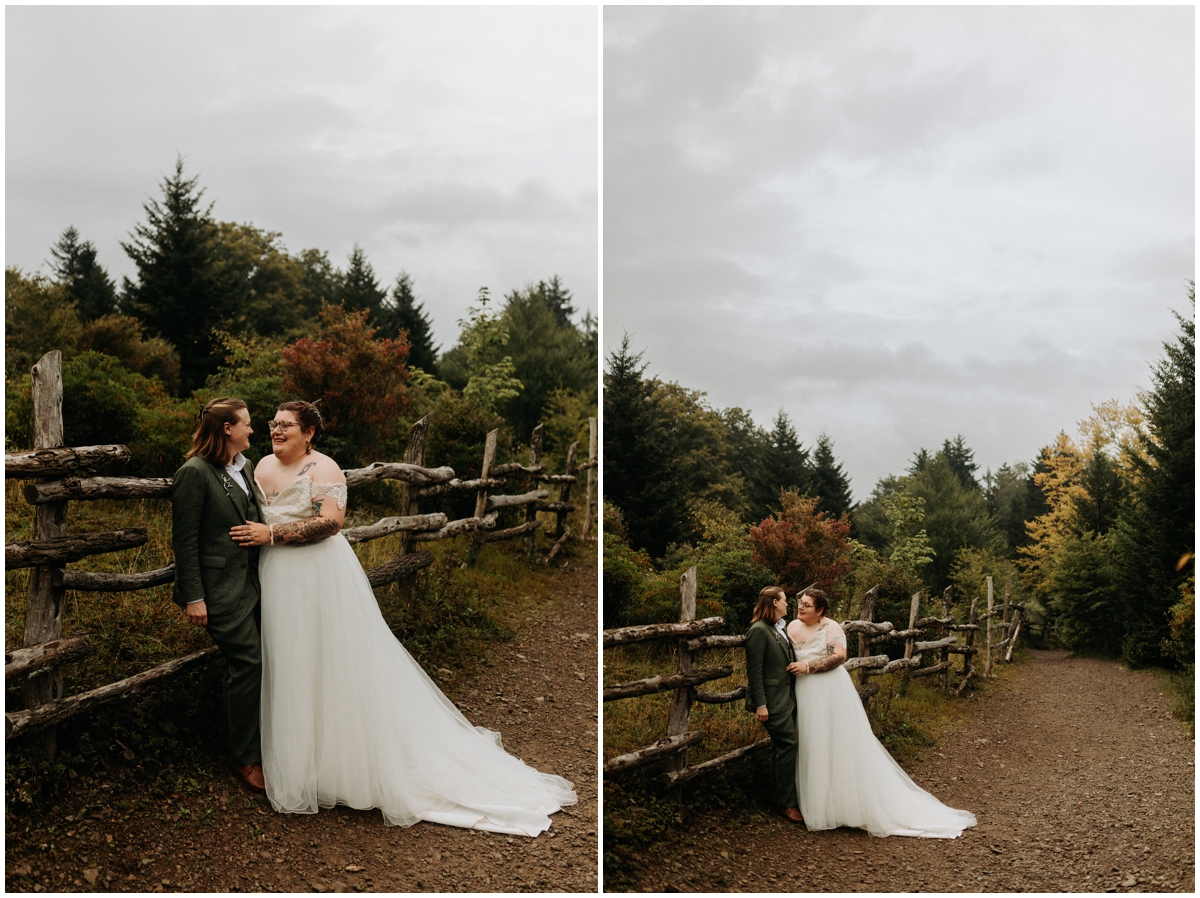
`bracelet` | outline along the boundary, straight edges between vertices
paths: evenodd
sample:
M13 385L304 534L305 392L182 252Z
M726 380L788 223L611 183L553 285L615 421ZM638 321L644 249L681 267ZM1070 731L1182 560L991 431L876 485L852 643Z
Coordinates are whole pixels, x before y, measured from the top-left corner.
M274 534L273 530L274 524L269 525L269 529L270 545L273 546L274 544Z

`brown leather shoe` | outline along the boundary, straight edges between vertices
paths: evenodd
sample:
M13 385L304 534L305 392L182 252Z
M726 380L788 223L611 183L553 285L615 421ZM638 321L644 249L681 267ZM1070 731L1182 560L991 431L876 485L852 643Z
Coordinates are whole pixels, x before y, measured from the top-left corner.
M231 759L229 763L229 769L245 786L253 791L261 793L265 792L265 782L261 764L238 765Z
M792 807L781 809L780 813L784 818L793 823L799 824L803 824L804 820L801 813L798 808Z

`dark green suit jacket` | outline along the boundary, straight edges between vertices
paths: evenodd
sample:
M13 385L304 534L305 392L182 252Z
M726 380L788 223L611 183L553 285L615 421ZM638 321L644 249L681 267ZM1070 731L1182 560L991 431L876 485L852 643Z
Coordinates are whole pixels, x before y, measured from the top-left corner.
M173 521L172 545L176 564L174 600L181 607L203 598L209 606L226 607L244 594L248 579L258 593L258 548L238 545L230 536L230 528L248 521L261 522L259 507L260 498L249 459L241 472L254 494L250 498L226 472L224 466L198 457L191 457L176 473L172 487Z
M773 625L760 620L752 624L747 634L745 644L748 686L745 708L753 713L759 707L766 706L772 718L793 713L795 706L792 675L786 670L787 665L795 660L794 653L786 637L782 637Z

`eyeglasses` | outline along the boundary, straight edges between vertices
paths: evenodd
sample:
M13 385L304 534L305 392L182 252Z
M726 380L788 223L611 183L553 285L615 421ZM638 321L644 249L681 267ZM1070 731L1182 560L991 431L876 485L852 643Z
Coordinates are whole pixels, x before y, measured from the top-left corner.
M298 426L293 422L284 422L271 420L267 424L269 431L273 433L279 431L286 433L289 428L293 426Z
M804 602L797 605L797 610L806 609L804 608L811 609L815 607L813 603L809 602Z

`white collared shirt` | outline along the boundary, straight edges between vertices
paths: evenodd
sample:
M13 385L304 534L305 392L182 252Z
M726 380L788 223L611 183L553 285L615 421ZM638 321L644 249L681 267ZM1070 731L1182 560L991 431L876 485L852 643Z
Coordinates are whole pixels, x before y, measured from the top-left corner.
M250 496L250 490L245 477L241 472L247 461L242 453L238 453L230 464L225 466L226 471L234 482L241 486L246 495Z

